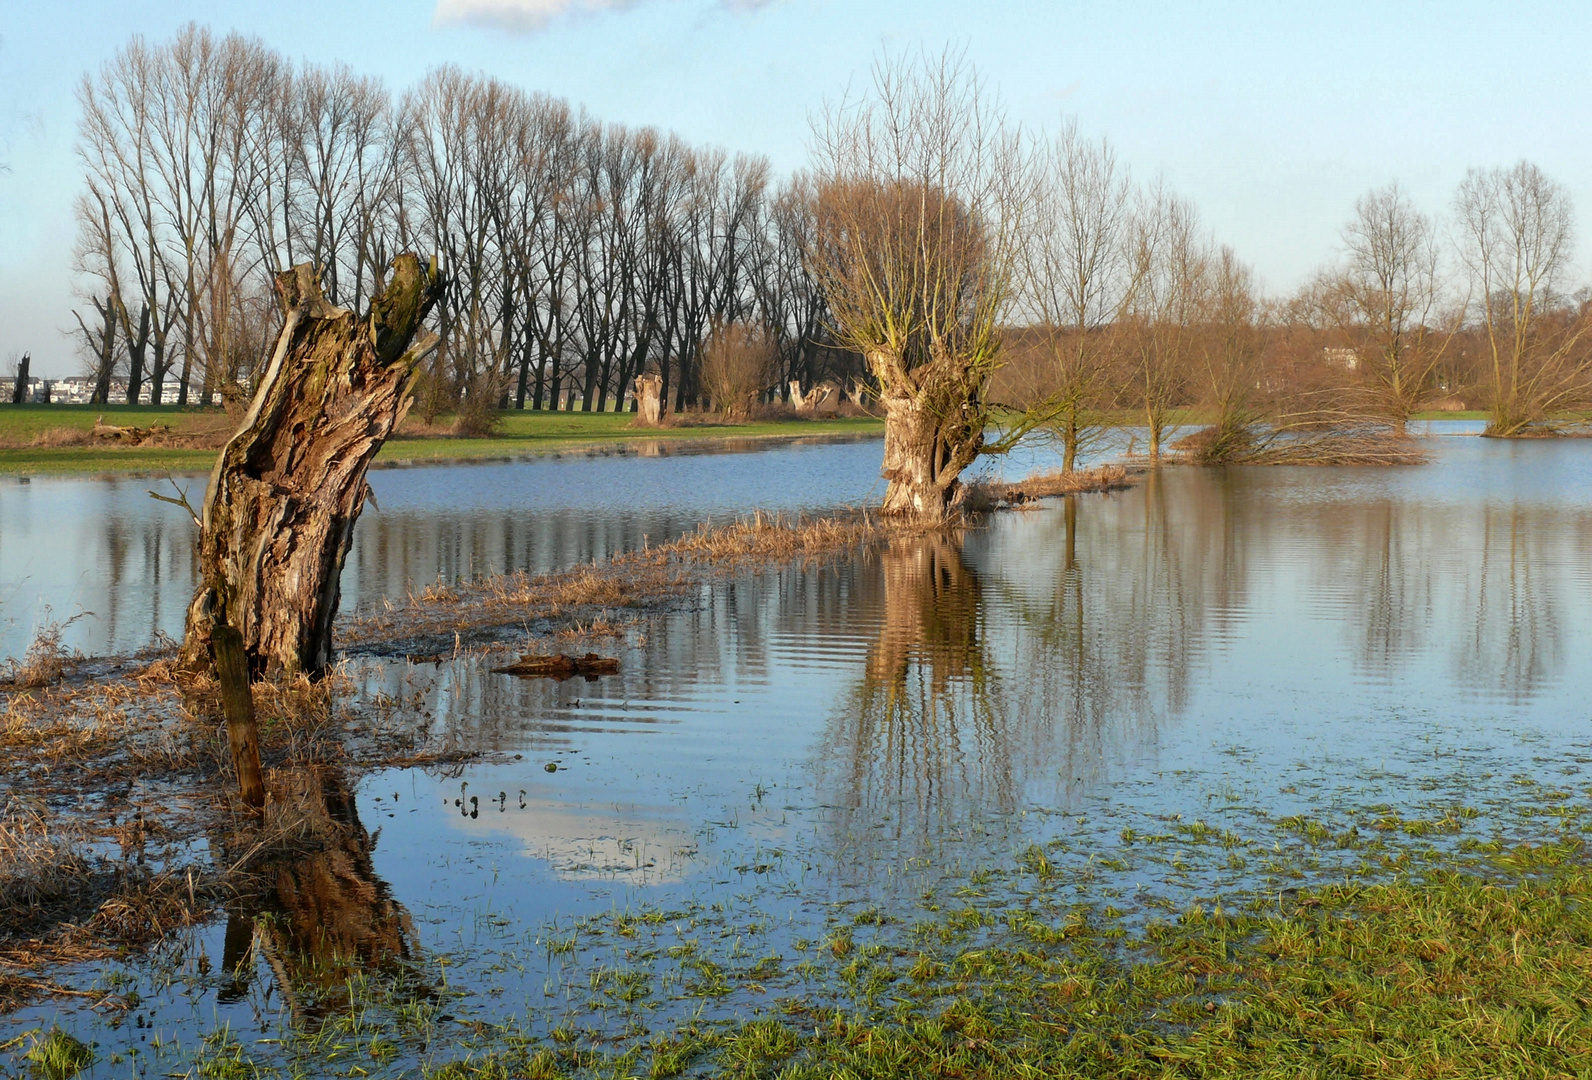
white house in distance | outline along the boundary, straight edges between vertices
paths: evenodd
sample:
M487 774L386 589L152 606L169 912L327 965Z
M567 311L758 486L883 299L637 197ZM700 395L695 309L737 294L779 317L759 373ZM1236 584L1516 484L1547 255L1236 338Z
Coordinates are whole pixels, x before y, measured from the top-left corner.
M89 404L93 396L94 380L86 376L71 376L59 379L28 378L24 400L30 403L70 404ZM114 378L110 381L109 398L110 404L120 404L126 401L128 382L127 378ZM177 405L180 389L177 380L167 380L162 388L161 404ZM141 388L139 404L150 404L152 386L146 381ZM199 393L195 392L190 395L190 404L198 404ZM219 404L219 395L212 395L211 404Z

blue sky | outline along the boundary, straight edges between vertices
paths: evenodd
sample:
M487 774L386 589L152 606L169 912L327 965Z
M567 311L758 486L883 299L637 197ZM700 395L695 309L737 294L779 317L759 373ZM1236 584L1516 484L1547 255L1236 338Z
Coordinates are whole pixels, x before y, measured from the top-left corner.
M605 119L670 128L695 141L766 154L782 173L803 163L808 113L866 71L881 47L964 45L1019 121L1041 127L1073 114L1086 132L1108 135L1139 178L1159 176L1198 204L1209 227L1254 265L1267 288L1287 292L1337 250L1338 234L1360 192L1398 178L1428 212L1443 213L1466 168L1531 159L1570 188L1583 214L1592 213L1592 4L1353 2L969 3L947 0L225 0L166 2L0 0L0 157L11 169L0 177L0 368L26 348L45 375L77 373L71 339L71 203L80 185L73 153L76 82L136 33L162 39L190 20L256 34L289 56L346 63L402 89L439 63L453 62L581 103Z

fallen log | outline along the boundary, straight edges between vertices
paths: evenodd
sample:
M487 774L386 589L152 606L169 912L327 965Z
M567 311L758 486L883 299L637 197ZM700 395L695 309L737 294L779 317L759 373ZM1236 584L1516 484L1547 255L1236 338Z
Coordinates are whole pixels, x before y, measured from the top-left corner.
M617 659L587 653L583 656L574 657L564 654L550 655L524 654L516 663L492 669L494 673L508 674L525 677L549 677L561 680L580 675L592 680L601 675L619 673L619 663Z
M125 442L135 446L139 446L155 439L170 435L172 429L170 425L156 424L148 428L104 424L103 417L97 417L90 431L92 437L110 441Z

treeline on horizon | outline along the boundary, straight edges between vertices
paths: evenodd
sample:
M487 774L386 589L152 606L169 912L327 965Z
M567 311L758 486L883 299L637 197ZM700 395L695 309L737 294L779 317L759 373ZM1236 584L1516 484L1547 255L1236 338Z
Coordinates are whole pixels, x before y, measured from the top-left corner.
M820 280L839 235L820 184L805 172L777 183L765 158L693 146L671 134L604 123L560 100L443 66L401 96L345 68L291 63L256 39L190 26L162 45L135 38L79 88L84 175L75 258L84 305L74 314L97 401L107 401L113 377L126 377L128 401L175 378L181 402L245 395L281 323L271 286L276 271L306 261L319 268L328 300L358 310L371 298L391 258L404 249L438 257L452 284L434 319L441 339L417 389L424 417L463 408L627 408L635 375L658 372L667 404L741 409L826 381L878 392L861 358L843 348ZM1573 212L1567 192L1530 163L1467 174L1445 225L1420 212L1395 184L1363 196L1344 230L1342 254L1290 298L1261 297L1250 269L1201 225L1196 207L1159 185L1136 185L1107 142L1085 139L1072 124L1033 144L1004 204L1021 222L990 400L1024 411L1061 440L1069 467L1093 434L1127 416L1148 427L1154 454L1179 411L1194 408L1207 428L1195 448L1208 460L1243 460L1276 433L1372 424L1396 429L1423 407L1489 407L1495 435L1539 431L1592 402L1588 290L1570 287Z

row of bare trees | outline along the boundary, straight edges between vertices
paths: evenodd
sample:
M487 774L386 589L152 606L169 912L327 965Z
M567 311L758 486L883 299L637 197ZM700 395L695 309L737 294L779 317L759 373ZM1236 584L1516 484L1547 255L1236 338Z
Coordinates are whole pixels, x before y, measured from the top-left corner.
M1342 253L1292 298L1268 301L1259 295L1250 269L1200 229L1196 209L1158 185L1136 192L1106 143L1085 143L1070 126L1040 154L1037 209L1022 269L1026 307L1002 390L1014 399L1043 403L1068 467L1102 426L1130 415L1147 430L1149 454L1158 455L1172 415L1192 409L1206 425L1199 451L1210 460L1230 460L1275 444L1279 435L1331 427L1382 425L1401 432L1410 417L1439 399L1465 398L1492 411L1490 433L1503 436L1550 430L1567 415L1592 405L1592 315L1587 293L1567 290L1573 213L1567 192L1530 163L1469 173L1456 195L1450 236L1395 183L1362 196L1342 234Z
M843 375L848 358L826 340L824 302L803 267L802 254L815 227L810 185L799 179L777 187L765 159L690 146L673 135L603 123L556 99L444 67L397 99L378 81L343 69L291 64L256 39L191 26L166 43L134 39L82 86L79 152L88 182L78 205L80 235L76 254L84 301L76 322L101 400L108 400L112 376L125 373L130 402L176 378L180 403L246 391L280 321L269 290L275 272L304 261L318 267L328 300L357 310L382 287L383 270L400 250L434 252L452 284L435 317L443 340L421 383L421 410L431 416L471 398L491 406L619 408L636 374L657 370L678 407L702 395L701 350L715 328L742 322L767 338L775 354L767 387Z
M1160 185L1137 185L1106 141L1086 139L1072 123L1039 140L1015 128L961 55L881 58L869 92L831 104L814 122L812 170L777 186L764 159L689 146L674 136L602 123L555 99L445 67L399 98L351 71L290 64L254 39L191 27L161 46L135 39L81 87L84 190L78 264L87 289L77 322L104 401L112 373L126 366L129 398L176 375L180 396L246 393L280 319L268 287L278 268L306 261L317 268L328 300L359 310L399 250L434 252L451 284L434 315L440 340L419 386L423 416L520 408L623 408L636 375L655 371L676 408L706 400L741 413L775 387L808 386L859 361L886 417L887 508L937 515L954 503L958 475L981 453L998 452L1036 428L1056 438L1068 469L1107 426L1142 417L1151 456L1192 416L1204 427L1189 448L1206 461L1248 460L1307 444L1302 433L1378 428L1394 433L1433 396L1461 393L1491 406L1495 435L1537 432L1592 400L1591 306L1567 289L1573 218L1568 194L1531 164L1469 174L1456 196L1450 237L1395 185L1363 197L1344 232L1342 257L1290 300L1263 299L1248 266L1201 227L1195 207ZM1000 438L985 439L1000 407Z

